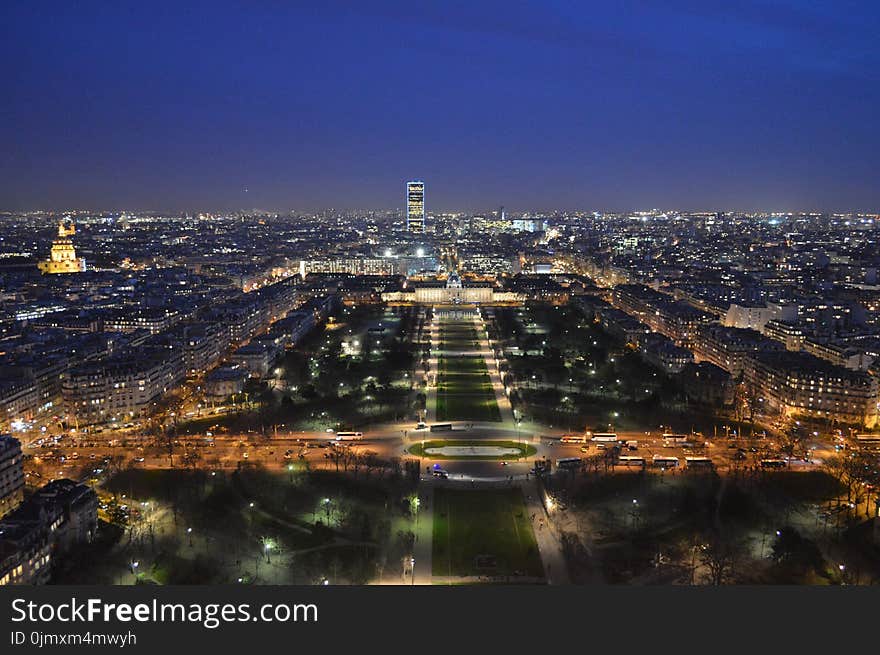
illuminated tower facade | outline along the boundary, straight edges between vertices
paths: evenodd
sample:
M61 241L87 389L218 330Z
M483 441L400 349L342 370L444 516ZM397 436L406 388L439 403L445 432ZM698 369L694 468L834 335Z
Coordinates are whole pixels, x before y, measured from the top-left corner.
M66 225L62 220L59 225L57 238L53 241L49 259L38 263L38 269L47 274L59 274L83 272L86 270L86 263L84 258L77 258L76 253L71 237L76 232L73 224Z
M418 180L407 181L406 190L407 214L407 220L406 224L408 232L425 233L425 208L424 199L425 185L423 181Z

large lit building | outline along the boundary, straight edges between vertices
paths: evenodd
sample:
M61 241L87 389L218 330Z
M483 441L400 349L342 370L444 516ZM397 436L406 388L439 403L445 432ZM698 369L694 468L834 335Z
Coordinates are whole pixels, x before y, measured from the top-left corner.
M24 486L23 459L20 441L8 435L0 435L0 517L4 516L20 505L23 499Z
M752 352L744 369L746 382L766 409L792 416L802 416L847 424L874 427L878 419L878 381L864 372L853 371L830 363L804 352Z
M328 256L326 257L300 261L299 270L301 277L311 274L383 275L392 275L396 273L398 268L397 260L388 258L374 257L342 257Z
M78 544L91 543L97 532L98 497L93 489L68 479L56 479L39 489L13 512L0 520L0 586L10 585L43 584L50 582L53 558L67 552Z
M143 350L103 361L85 363L72 368L65 374L62 384L63 397L67 411L80 424L101 423L112 420L125 420L144 415L151 410L154 403L186 377L183 349L165 350L157 348L151 351Z
M59 225L57 238L53 241L49 259L38 263L39 270L47 274L62 274L82 272L86 271L86 263L84 258L77 258L76 253L71 237L76 232L73 224L66 225L62 220Z
M419 180L407 181L406 189L407 209L407 221L406 223L407 231L419 233L425 233L425 208L424 199L425 185L423 181Z
M456 273L452 273L446 280L425 280L405 285L404 289L381 293L384 302L431 305L438 304L497 304L520 303L525 300L525 296L519 293L506 290L490 282L472 282L464 283Z

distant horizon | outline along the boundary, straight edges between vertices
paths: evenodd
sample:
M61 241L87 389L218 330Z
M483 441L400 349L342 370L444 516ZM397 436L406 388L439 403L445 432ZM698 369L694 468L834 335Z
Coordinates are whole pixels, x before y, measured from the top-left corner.
M493 207L473 208L448 208L433 210L427 207L426 216L452 214L488 215L497 211L500 206L509 214L597 213L602 214L633 214L647 212L692 214L709 213L736 214L798 215L821 214L829 215L850 214L880 216L880 206L876 209L861 208L855 209L783 209L757 208L753 209L709 207L705 208L659 207L618 209L600 209L591 207L521 208L497 205ZM106 207L50 208L0 208L0 214L26 214L107 213L160 214L174 215L200 213L223 214L251 214L272 213L281 215L292 213L309 213L329 211L346 212L357 212L398 213L405 217L405 207L360 207L321 206L297 208L263 208L253 207L223 208L197 207L165 208Z
M755 0L718 6L698 0L611 3L526 0L515 4L493 0L462 4L401 2L243 3L221 0L201 9L161 0L147 4L8 0L3 9L6 37L0 44L4 99L0 136L0 205L17 210L39 207L159 207L161 212L210 207L219 212L238 207L399 207L405 179L425 179L428 211L479 211L502 204L517 208L634 207L804 208L808 211L859 211L880 206L877 128L880 3Z

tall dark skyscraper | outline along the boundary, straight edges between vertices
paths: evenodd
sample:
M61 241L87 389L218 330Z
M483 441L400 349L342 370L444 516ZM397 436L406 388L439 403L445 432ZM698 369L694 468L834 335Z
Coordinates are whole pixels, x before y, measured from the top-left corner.
M425 233L425 212L424 195L425 185L423 181L419 180L412 180L407 182L406 189L407 217L407 230L411 232Z

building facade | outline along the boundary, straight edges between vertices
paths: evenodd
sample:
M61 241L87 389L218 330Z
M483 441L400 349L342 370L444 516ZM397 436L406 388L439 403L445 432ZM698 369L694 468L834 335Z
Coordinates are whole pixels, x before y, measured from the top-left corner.
M419 180L413 180L406 183L406 227L408 232L425 233L425 185L423 181Z
M810 354L781 351L752 353L744 370L744 379L760 402L768 409L790 416L800 416L846 424L874 427L878 419L878 381L870 375L831 364Z
M20 442L16 439L9 435L0 435L0 517L5 516L19 506L23 500L24 486L23 459Z

